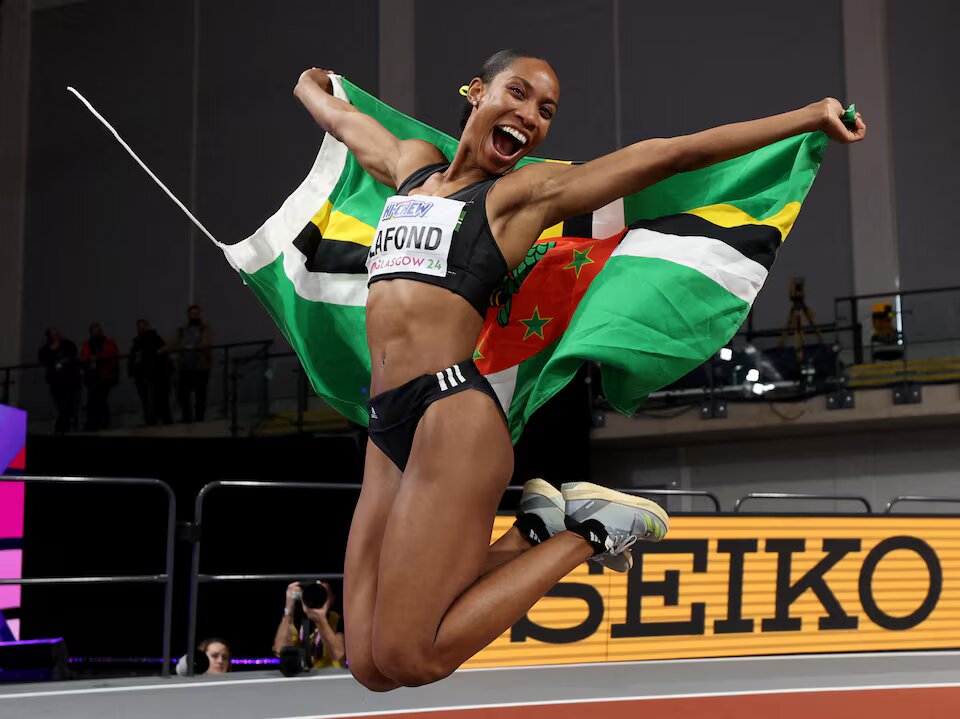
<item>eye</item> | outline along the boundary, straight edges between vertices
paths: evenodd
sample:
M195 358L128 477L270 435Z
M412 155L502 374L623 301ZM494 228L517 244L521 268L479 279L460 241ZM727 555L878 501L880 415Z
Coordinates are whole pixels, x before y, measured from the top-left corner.
M524 95L522 89L518 86L509 86L509 91L514 94L517 98L523 99Z
M545 119L550 120L553 116L553 111L546 107L542 107L540 112L541 116Z

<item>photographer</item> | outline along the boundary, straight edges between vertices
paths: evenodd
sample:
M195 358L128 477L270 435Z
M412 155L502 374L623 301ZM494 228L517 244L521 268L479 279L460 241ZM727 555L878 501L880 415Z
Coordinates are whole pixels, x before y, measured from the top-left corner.
M309 649L313 669L345 667L345 647L342 616L332 609L336 596L328 582L310 583L293 582L287 587L284 613L276 633L273 649L278 657L284 648L304 646ZM305 619L312 623L312 630L305 638L304 633Z

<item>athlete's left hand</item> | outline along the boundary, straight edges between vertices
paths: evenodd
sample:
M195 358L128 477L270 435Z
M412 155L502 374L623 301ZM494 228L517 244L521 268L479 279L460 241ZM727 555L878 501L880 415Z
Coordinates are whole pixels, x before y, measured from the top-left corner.
M821 128L828 136L833 141L845 144L855 143L864 140L866 133L866 126L859 112L855 116L855 127L851 129L841 119L845 111L844 106L837 100L833 98L826 98L817 104L817 109L821 117Z

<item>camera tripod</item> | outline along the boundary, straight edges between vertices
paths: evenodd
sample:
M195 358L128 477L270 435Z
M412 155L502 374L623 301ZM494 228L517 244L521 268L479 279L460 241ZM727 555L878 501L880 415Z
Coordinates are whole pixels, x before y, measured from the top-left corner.
M806 303L805 298L804 277L794 277L790 279L789 294L791 304L787 320L778 343L778 347L785 347L788 336L793 335L793 341L796 352L796 357L798 365L802 366L804 360L805 336L804 320L816 336L819 343L823 344L823 337L815 322L813 313Z

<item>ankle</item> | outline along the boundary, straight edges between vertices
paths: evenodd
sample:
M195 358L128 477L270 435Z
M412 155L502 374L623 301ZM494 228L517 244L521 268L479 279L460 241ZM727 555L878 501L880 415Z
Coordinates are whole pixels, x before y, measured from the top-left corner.
M535 546L548 540L551 535L542 518L535 514L531 513L520 513L517 517L513 527L526 542L531 546Z
M568 531L578 536L586 542L591 548L595 556L608 550L607 543L608 535L602 523L595 519L588 519L578 523L570 522L567 527Z

